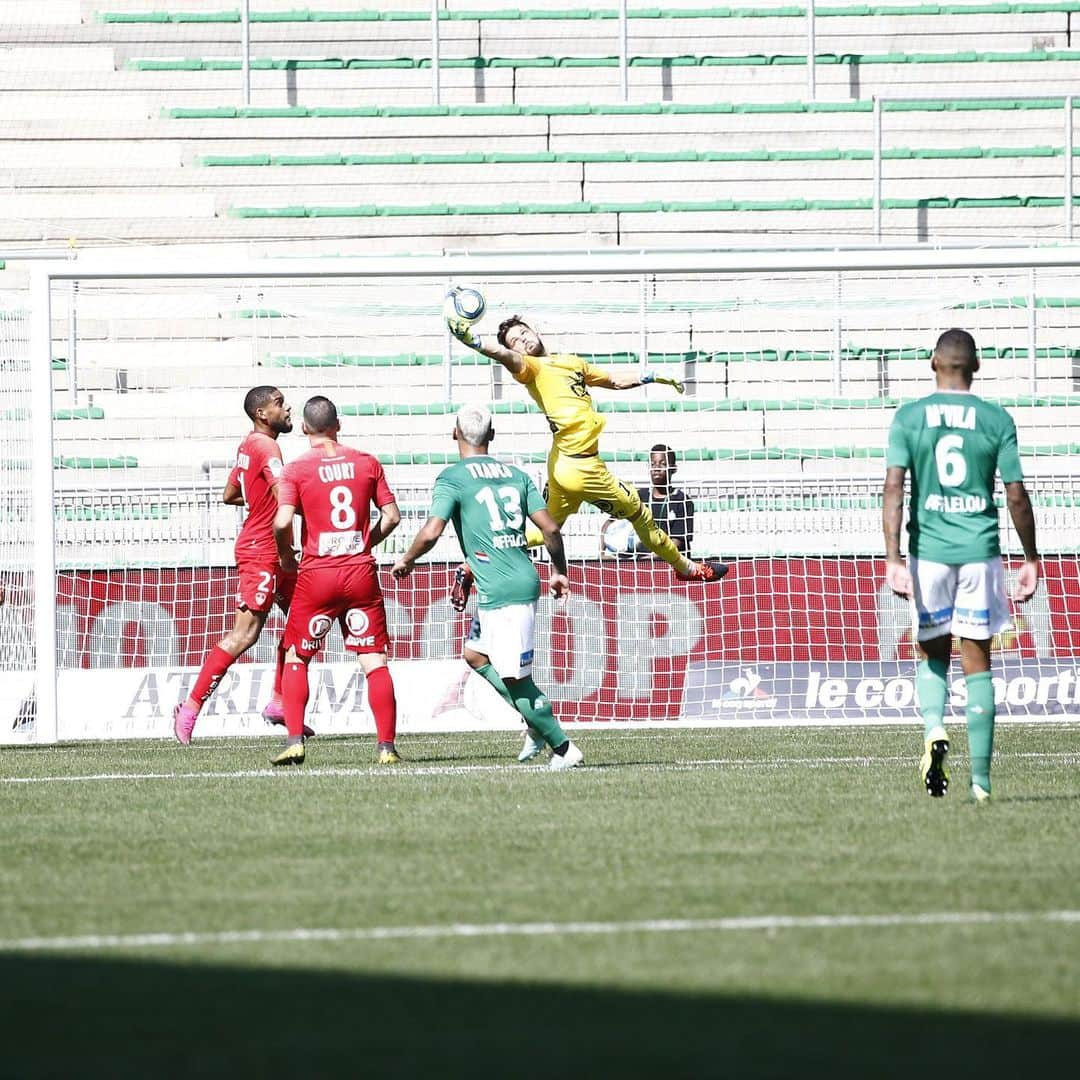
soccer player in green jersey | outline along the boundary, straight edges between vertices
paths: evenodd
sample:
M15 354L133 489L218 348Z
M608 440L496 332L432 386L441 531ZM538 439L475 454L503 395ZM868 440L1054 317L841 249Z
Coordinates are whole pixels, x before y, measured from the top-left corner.
M934 393L898 408L890 429L883 497L883 527L887 561L886 580L894 594L913 600L921 658L916 677L920 711L924 721L924 751L919 769L928 795L945 796L949 779L944 762L950 746L943 722L953 635L960 639L960 656L967 689L966 717L968 732L972 795L978 803L989 799L995 704L990 668L990 638L1011 626L1000 549L998 515L992 496L996 471L1004 484L1008 508L1025 554L1013 593L1014 602L1025 602L1035 593L1040 575L1034 517L1020 466L1015 425L1007 411L972 394L971 385L979 364L974 338L964 330L950 329L938 338L931 363L938 387ZM911 472L908 560L906 566L899 551L905 475Z
M492 458L487 451L494 433L490 411L478 406L464 406L457 415L453 435L459 447L460 461L444 469L435 481L430 517L391 571L398 579L409 575L417 559L433 547L451 520L478 587L478 608L464 646L464 658L526 722L527 735L519 760L528 761L547 745L552 748L551 769L569 769L582 763L583 752L569 740L553 714L549 700L536 686L531 675L534 650L534 621L540 586L537 571L528 555L525 528L527 519L541 530L552 564L548 587L556 599L567 594L569 585L561 531L530 478L522 470Z

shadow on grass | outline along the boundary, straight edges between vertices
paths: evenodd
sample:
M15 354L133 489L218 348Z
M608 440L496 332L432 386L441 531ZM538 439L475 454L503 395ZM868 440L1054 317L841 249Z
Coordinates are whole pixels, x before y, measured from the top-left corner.
M4 1048L0 1076L27 1078L50 1076L169 1077L599 1077L840 1077L907 1078L939 1073L987 1078L1026 1075L1035 1054L1045 1075L1063 1074L1074 1066L1080 1022L725 995L618 991L594 988L295 970L258 969L116 959L0 955L0 1027Z

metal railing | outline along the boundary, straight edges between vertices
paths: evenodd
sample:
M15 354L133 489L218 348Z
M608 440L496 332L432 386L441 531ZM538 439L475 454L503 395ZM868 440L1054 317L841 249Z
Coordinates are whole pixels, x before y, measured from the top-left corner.
M909 97L885 97L874 95L873 100L873 237L878 244L882 241L883 134L882 105L887 102L913 102L921 99ZM1073 207L1073 144L1073 95L1065 95L1064 102L1063 234L1065 240L1070 241L1074 238ZM624 103L629 101L629 16L627 0L619 0L617 34L621 99ZM441 72L440 0L431 0L431 40L432 104L439 105L442 97ZM241 0L241 59L243 104L247 107L251 106L250 27L250 0ZM807 101L816 101L816 17L814 0L808 0L806 12L807 64ZM1031 100L1035 96L1021 97L1010 95L1001 100Z
M625 103L629 101L629 16L627 0L619 0L616 36L619 62L619 73L621 100ZM241 41L241 77L242 99L245 108L251 106L250 29L251 20L250 0L241 0L240 11ZM431 36L432 104L441 105L440 21L441 0L431 0ZM816 101L816 45L815 0L808 0L806 15L807 53L807 100Z
M926 98L904 96L900 97L882 97L874 95L873 100L873 234L875 242L882 243L883 135L883 106L886 102L899 103L910 103L925 100L940 100L940 95ZM1073 96L1065 94L1063 109L1063 232L1065 241L1073 241L1073 202L1074 180L1073 149L1074 138L1073 125ZM991 101L995 100L1010 101L1043 100L1046 95L996 95L988 97L981 95L975 98L949 98L955 102L960 103L966 100Z

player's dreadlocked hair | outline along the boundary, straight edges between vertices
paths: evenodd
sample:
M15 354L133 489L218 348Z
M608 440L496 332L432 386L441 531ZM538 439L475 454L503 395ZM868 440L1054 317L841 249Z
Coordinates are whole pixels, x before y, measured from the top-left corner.
M311 434L322 434L335 429L338 425L338 414L335 404L328 398L320 394L309 399L304 406L303 415L304 425Z
M257 410L267 405L278 391L278 387L267 385L260 385L250 389L244 397L244 411L251 420L255 421Z

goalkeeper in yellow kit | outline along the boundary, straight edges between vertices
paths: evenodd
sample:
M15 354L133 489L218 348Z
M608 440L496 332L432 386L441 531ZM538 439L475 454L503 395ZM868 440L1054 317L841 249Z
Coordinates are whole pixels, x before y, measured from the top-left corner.
M612 376L572 354L548 354L538 334L516 314L500 323L495 345L481 339L465 319L448 318L449 329L461 342L502 365L525 388L546 417L554 439L548 458L547 509L559 526L586 501L606 514L629 521L644 546L671 566L680 580L707 583L720 580L729 569L724 563L691 560L654 521L651 511L641 500L636 490L618 480L599 456L599 437L606 421L595 410L588 387L616 390L631 389L657 381L650 371L637 378ZM461 570L452 595L455 605L463 607L471 581ZM543 542L539 532L527 530L530 546Z

